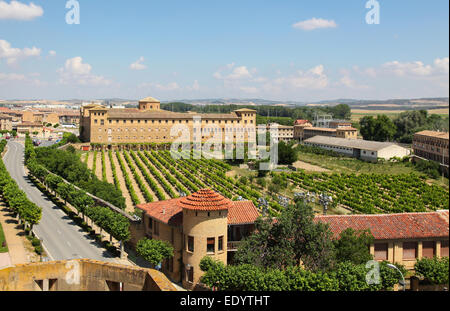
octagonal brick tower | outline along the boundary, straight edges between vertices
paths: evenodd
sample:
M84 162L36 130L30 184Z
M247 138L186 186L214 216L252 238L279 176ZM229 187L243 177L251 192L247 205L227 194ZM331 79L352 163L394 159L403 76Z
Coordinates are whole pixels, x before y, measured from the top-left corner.
M178 204L182 207L183 213L183 232L184 244L183 253L184 273L182 279L184 288L193 289L198 282L203 273L200 269L199 264L201 260L204 256L209 256L226 264L227 262L227 227L228 223L227 218L228 214L228 210L231 206L232 202L228 199L210 189L202 189L195 193L180 200Z

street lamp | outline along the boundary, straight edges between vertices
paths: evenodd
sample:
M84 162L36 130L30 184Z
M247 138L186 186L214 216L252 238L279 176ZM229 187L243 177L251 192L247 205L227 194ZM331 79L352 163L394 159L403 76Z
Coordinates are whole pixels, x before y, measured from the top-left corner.
M261 209L263 216L266 216L268 212L268 204L267 200L266 200L263 198L259 198L258 200L260 209Z
M333 201L332 197L327 195L328 194L323 193L319 195L319 202L323 207L323 212L325 216L326 214L328 209L328 205Z
M392 269L396 270L400 273L402 280L403 281L399 282L403 287L403 291L407 290L406 289L406 284L405 279L402 272L398 269L398 267L392 264L388 263L387 266L388 267Z

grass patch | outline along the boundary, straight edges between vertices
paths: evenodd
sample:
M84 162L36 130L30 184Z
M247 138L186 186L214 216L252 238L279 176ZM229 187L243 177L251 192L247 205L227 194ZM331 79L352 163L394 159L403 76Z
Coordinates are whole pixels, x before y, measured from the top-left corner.
M1 224L0 225L0 253L4 253L8 252L8 248L6 244L6 240L4 234Z

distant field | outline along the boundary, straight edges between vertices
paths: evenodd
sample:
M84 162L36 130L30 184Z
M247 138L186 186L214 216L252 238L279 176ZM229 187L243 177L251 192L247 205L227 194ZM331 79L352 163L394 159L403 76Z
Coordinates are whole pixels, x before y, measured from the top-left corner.
M376 116L380 114L382 114L386 115L391 118L394 118L399 114L408 110L393 110L387 109L383 110L357 109L352 109L351 112L352 113L351 120L354 121L358 121L365 116ZM446 108L441 108L439 109L433 109L427 110L429 114L437 114L443 116L448 116L450 111Z

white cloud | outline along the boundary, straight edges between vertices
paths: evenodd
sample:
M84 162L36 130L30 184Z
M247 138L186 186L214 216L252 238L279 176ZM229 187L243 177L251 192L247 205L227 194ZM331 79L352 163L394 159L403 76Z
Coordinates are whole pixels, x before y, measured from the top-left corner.
M102 76L99 76L91 74L92 67L90 64L84 63L81 57L75 57L70 59L67 59L63 68L59 68L57 71L60 75L60 80L59 80L61 84L76 84L80 85L101 86L107 86L113 83L112 81L107 79Z
M38 6L31 2L31 3L27 5L17 1L12 1L8 3L4 1L0 1L0 20L4 19L17 20L31 20L36 18L42 16L44 12L42 7Z
M15 64L18 59L22 58L39 56L41 52L41 49L35 47L22 49L16 48L11 47L11 45L8 41L2 40L0 38L0 59L4 58L8 64Z
M317 29L330 28L334 28L338 27L334 20L327 20L319 18L320 19L314 18L307 20L298 22L292 25L293 28L309 31Z
M147 66L141 63L145 62L143 61L145 60L144 57L140 57L138 60L130 65L130 69L135 70L143 70L147 68Z
M192 90L198 91L200 88L200 86L197 80L195 80L193 86L192 85Z
M52 50L50 50L49 53L50 56L56 56L56 51Z
M254 94L258 92L259 91L258 88L255 87L243 86L239 88L241 89L239 90L245 91L243 92Z
M0 81L4 80L7 81L22 81L26 79L25 75L21 74L12 73L8 74L2 73L0 71Z
M388 62L382 65L382 69L384 69L387 73L391 73L397 76L402 77L406 76L417 77L422 77L439 76L443 74L448 74L449 70L449 58L447 57L441 59L437 58L432 65L427 65L420 61L410 62L404 62L404 63L397 61Z
M291 87L297 89L301 88L312 89L322 89L328 86L328 76L324 73L324 69L323 65L318 65L305 72L299 70L296 74L287 77L283 77L275 79L275 84L282 86L282 85Z

